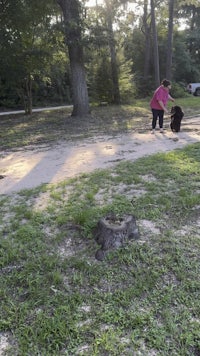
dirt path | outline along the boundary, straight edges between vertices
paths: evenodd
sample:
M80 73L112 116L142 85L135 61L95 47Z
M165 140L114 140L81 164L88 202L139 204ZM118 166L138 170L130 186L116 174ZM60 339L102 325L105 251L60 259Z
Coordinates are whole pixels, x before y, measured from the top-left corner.
M119 135L115 137L107 136L99 136L81 141L71 142L60 142L52 148L45 146L30 147L13 152L11 151L0 152L1 162L1 169L0 174L4 176L0 181L0 194L8 194L22 190L36 187L43 183L55 183L74 176L81 173L87 173L99 168L107 168L117 163L122 160L129 160L133 161L143 156L152 154L158 152L164 152L183 147L185 145L196 142L200 142L200 117L189 119L183 121L182 130L176 137L168 128L163 135L158 130L154 136L149 131L144 133L137 132ZM174 140L178 136L178 141Z
M33 109L32 112L40 112L45 111L49 110L47 111L58 110L68 108L72 108L72 105L61 105L63 106L49 107ZM17 115L18 114L25 114L25 110L15 110L17 111L11 110L13 111L6 111L0 112L0 116L4 116L13 114Z

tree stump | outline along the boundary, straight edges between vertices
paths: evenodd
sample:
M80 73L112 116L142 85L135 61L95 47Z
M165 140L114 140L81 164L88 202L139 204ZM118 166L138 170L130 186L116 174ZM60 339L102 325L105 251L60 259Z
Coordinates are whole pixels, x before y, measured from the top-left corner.
M97 226L94 231L94 236L96 241L101 247L95 254L96 259L100 260L104 259L107 251L117 248L124 245L128 240L133 239L139 239L139 232L134 215L129 214L125 214L119 217L112 213L102 218L98 221Z

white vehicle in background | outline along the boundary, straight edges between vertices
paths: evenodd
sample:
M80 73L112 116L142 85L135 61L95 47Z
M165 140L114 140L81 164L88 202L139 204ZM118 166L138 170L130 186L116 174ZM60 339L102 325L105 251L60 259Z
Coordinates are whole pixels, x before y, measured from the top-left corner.
M187 91L191 94L193 94L195 96L200 96L200 83L189 83L187 87Z

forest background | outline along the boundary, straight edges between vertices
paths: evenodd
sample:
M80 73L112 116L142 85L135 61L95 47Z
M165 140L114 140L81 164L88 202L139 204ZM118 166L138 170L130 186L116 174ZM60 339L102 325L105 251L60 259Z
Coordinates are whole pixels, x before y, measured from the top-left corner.
M173 82L172 96L181 97L187 95L185 88L189 82L200 82L200 5L198 0L185 0L181 1L173 0L140 0L136 1L116 0L95 0L91 7L91 2L74 0L21 0L13 1L1 0L0 8L0 111L10 108L24 108L26 112L30 114L33 107L52 105L73 104L73 110L72 115L84 115L88 113L90 104L99 104L103 102L118 104L130 103L135 98L148 97L165 76Z

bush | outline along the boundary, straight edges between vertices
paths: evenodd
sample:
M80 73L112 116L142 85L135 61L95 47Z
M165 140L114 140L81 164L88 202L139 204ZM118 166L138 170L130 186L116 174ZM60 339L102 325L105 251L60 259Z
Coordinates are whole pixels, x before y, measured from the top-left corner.
M183 83L172 83L172 88L170 92L172 96L172 97L177 98L183 98L188 96L188 92L187 94L186 89Z

